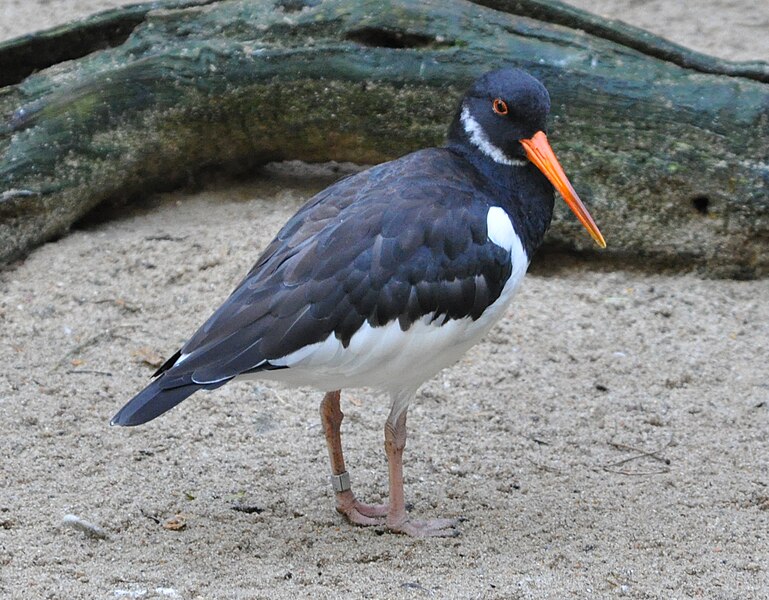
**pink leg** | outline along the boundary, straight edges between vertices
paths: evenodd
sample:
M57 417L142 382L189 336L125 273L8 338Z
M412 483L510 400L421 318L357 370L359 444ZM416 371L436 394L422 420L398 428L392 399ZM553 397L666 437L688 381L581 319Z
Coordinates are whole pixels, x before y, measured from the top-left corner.
M421 521L410 519L406 511L404 491L403 470L402 458L407 436L406 423L406 408L399 409L396 402L385 426L385 449L388 460L389 480L389 510L386 520L387 527L392 531L418 537L453 537L459 535L457 528L458 520L454 519L438 519Z
M382 519L388 512L388 505L369 505L358 501L350 490L349 475L346 471L341 443L340 427L344 416L340 408L340 390L326 393L320 405L320 413L327 444L331 466L333 483L336 497L336 509L346 517L350 522L360 525L382 525Z

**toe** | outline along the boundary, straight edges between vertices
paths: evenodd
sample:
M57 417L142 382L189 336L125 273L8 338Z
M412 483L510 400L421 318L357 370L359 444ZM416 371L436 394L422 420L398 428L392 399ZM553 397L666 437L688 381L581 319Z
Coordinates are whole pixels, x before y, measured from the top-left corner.
M389 504L367 504L356 501L354 508L361 514L373 518L380 518L384 517L388 514L389 508Z
M399 533L405 534L414 537L457 537L460 533L458 527L459 519L435 519L433 520L407 520L402 523L395 525L388 525L390 530Z
M372 517L362 513L353 507L341 512L350 523L362 526L375 526L383 524L384 520L381 518Z

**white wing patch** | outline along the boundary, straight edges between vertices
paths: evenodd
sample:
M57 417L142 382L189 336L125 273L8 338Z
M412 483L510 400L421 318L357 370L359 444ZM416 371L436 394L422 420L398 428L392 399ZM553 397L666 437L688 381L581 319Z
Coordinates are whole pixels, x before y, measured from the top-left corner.
M461 122L471 142L485 154L497 163L512 166L524 166L528 163L524 160L512 159L506 156L504 152L489 140L480 124L471 116L469 109L465 105L462 109L460 117Z
M487 234L490 241L509 252L511 251L518 237L515 232L511 221L507 214L501 207L494 206L488 209L487 218ZM517 244L521 245L519 239Z

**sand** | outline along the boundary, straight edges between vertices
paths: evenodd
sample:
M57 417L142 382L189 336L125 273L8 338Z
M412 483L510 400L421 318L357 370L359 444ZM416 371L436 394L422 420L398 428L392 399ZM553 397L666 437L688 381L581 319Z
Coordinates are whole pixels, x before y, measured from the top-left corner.
M266 384L231 384L213 393L197 394L162 418L137 429L109 429L108 418L145 383L157 362L174 351L232 288L280 226L307 196L330 182L320 176L298 181L274 175L243 182L211 181L201 189L157 196L82 226L0 275L0 550L0 597L7 598L667 598L769 598L769 385L765 358L769 349L769 282L704 281L691 275L607 270L598 262L538 261L506 318L458 364L424 385L410 413L410 435L405 459L407 496L417 516L464 516L459 538L420 540L348 525L334 512L324 443L317 416L318 392ZM769 9L747 1L582 3L605 15L624 18L696 48L726 57L767 59ZM355 490L368 501L383 500L387 479L381 439L388 399L380 394L357 389L343 394L345 448ZM2 2L0 38L23 33L122 2L57 0ZM93 523L107 538L94 537L64 521L67 514Z

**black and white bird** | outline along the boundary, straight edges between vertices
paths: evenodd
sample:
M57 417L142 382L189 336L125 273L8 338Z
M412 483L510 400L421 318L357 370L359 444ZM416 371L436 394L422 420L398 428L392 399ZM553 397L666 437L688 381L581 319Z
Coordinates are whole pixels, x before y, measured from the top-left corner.
M509 305L551 221L555 187L601 248L605 240L564 174L544 134L551 101L542 83L521 70L508 68L484 74L466 92L455 115L444 147L421 150L339 181L310 199L285 225L230 296L180 350L158 370L153 381L118 412L111 424L131 427L154 419L198 390L213 390L235 379L256 378L316 387L325 392L320 411L330 457L337 510L358 525L385 524L392 531L418 536L456 535L456 521L445 519L418 521L408 515L404 498L402 468L407 409L421 384L454 362L487 333ZM353 496L341 449L340 389L366 386L389 392L393 403L385 425L385 446L389 468L389 502L384 505L366 505Z

